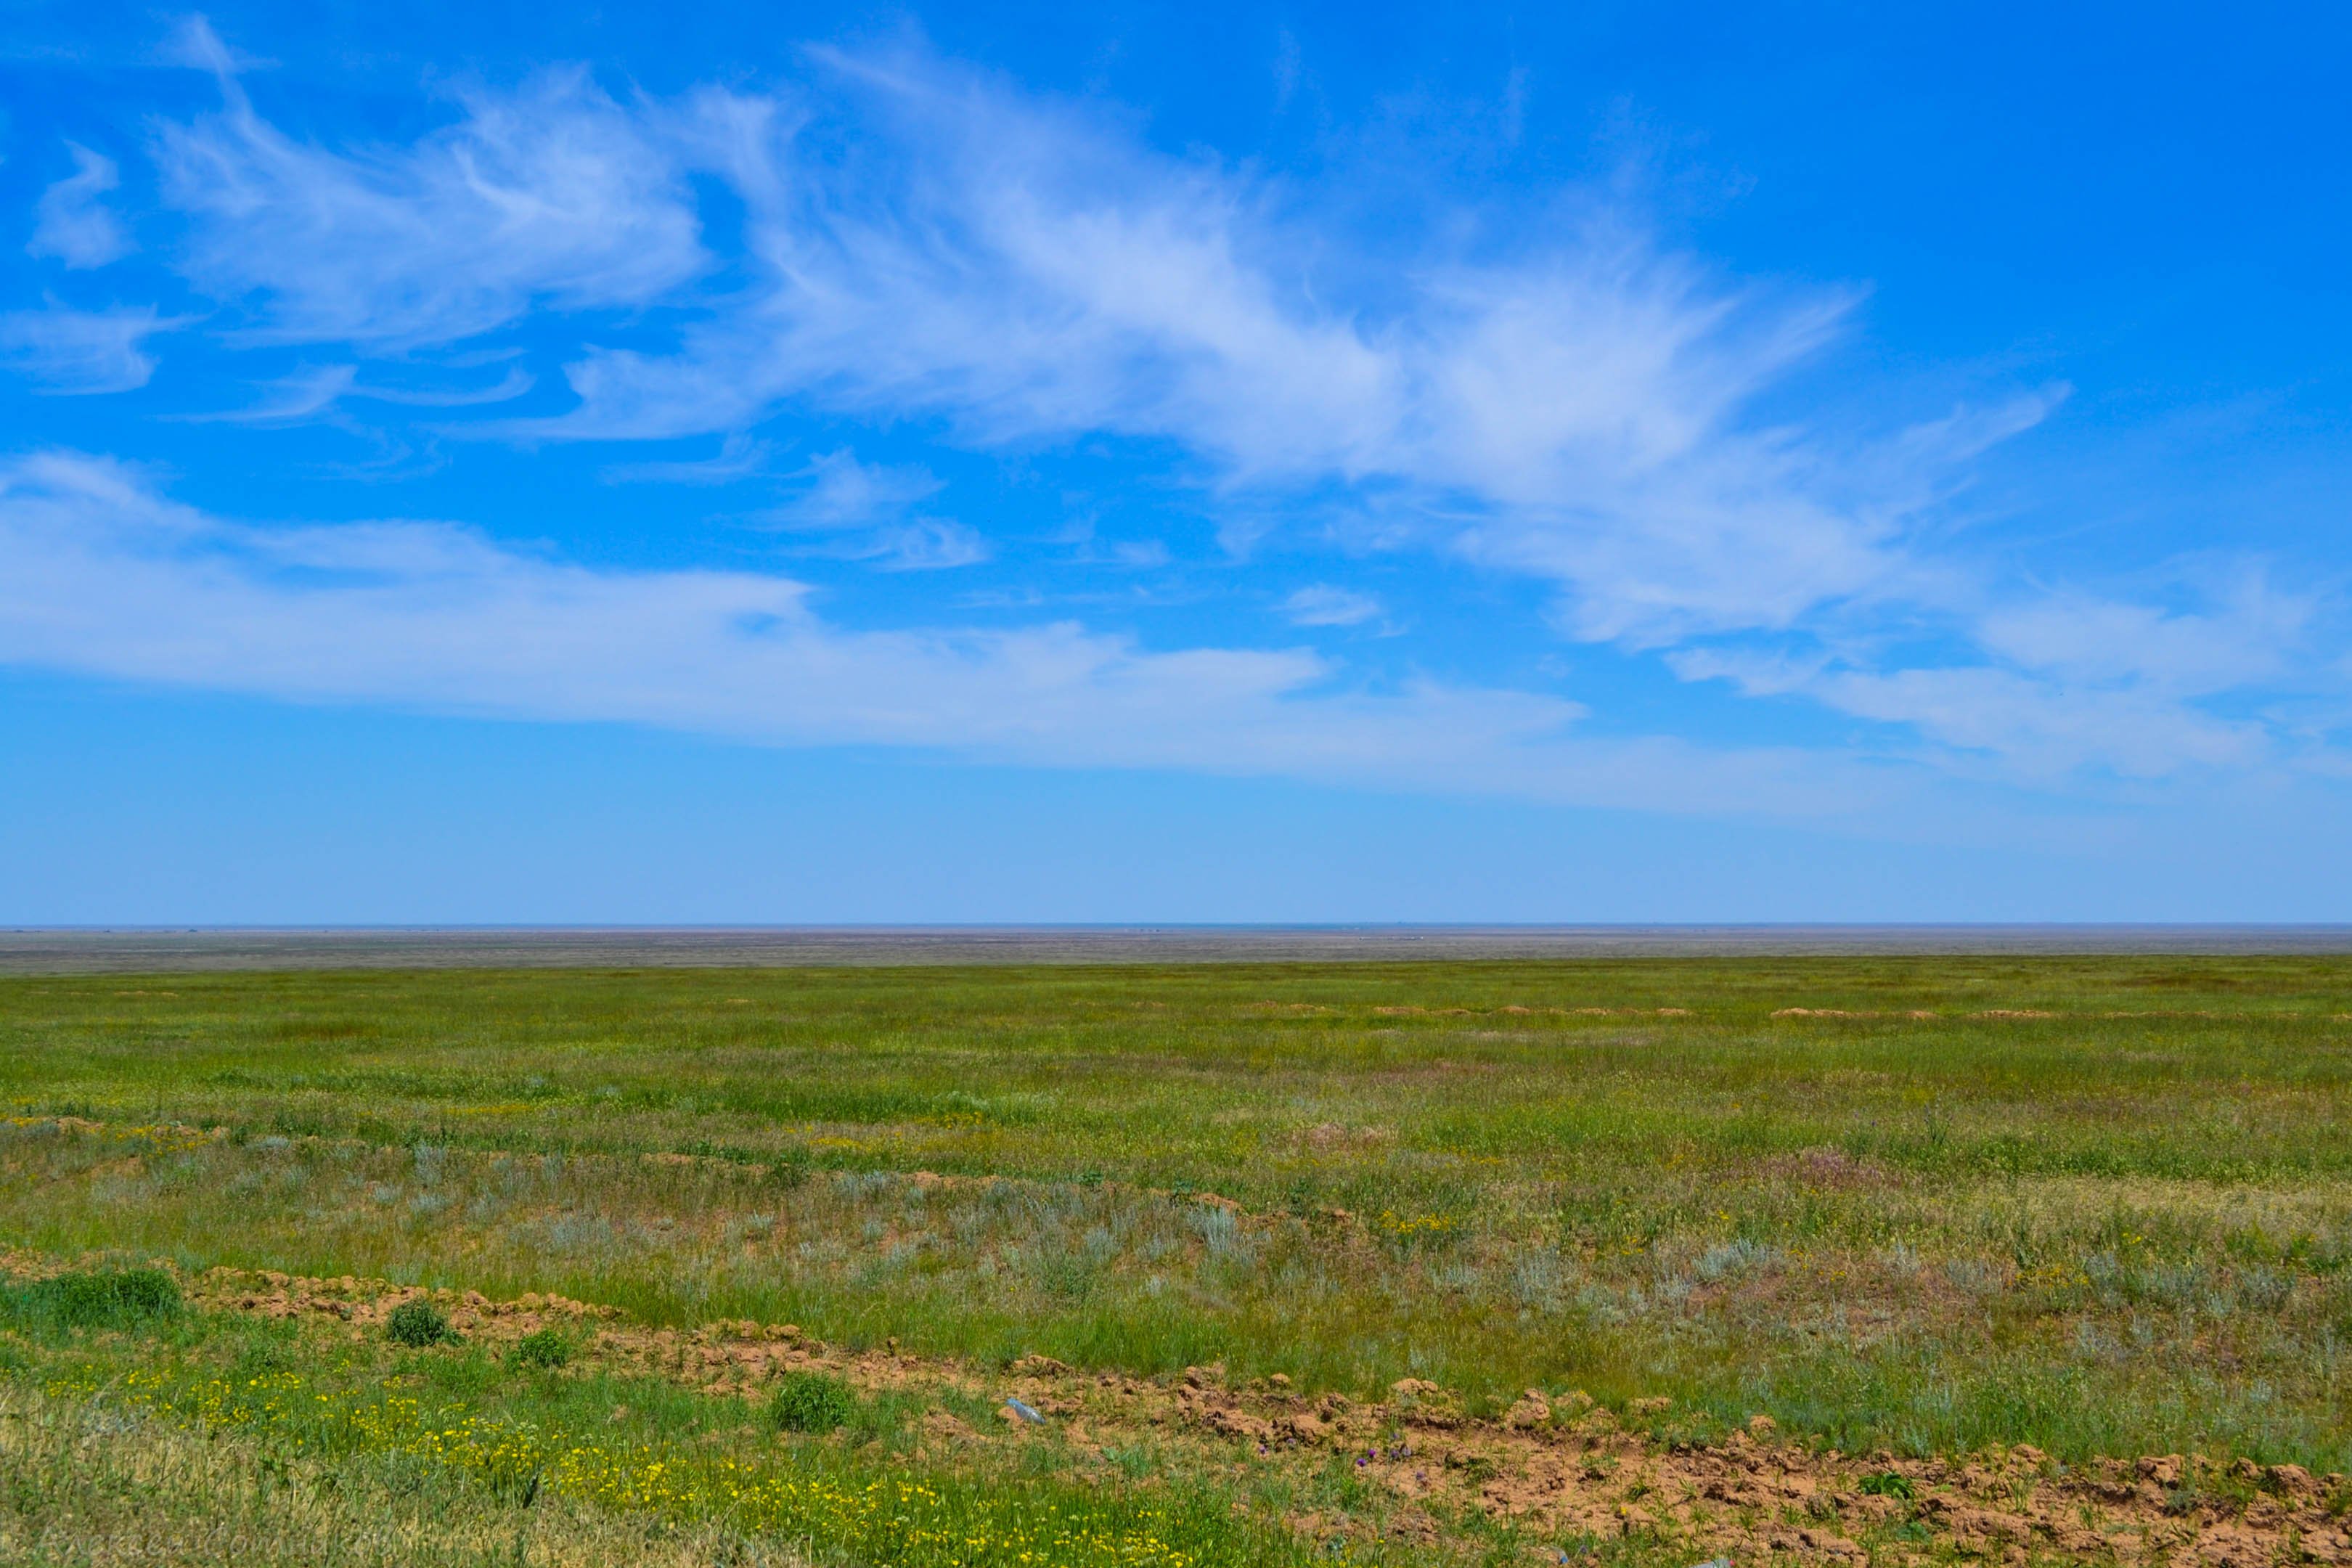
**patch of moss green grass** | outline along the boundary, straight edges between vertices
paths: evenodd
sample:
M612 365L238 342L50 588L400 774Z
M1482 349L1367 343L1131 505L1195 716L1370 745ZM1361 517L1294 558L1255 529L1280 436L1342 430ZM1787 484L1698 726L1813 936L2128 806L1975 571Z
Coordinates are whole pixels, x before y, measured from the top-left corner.
M148 1268L76 1270L0 1288L0 1323L51 1332L143 1327L175 1319L184 1309L178 1282L163 1269Z
M608 1301L648 1321L791 1321L828 1342L1002 1361L1027 1352L1143 1375L1210 1362L1362 1395L1403 1376L1435 1378L1490 1409L1529 1386L1677 1401L1664 1420L1723 1429L1756 1412L1850 1451L1947 1452L2028 1441L2063 1458L2187 1450L2352 1469L2352 963L2334 958L1903 958L1382 964L119 975L0 979L0 1239L65 1258L89 1251Z

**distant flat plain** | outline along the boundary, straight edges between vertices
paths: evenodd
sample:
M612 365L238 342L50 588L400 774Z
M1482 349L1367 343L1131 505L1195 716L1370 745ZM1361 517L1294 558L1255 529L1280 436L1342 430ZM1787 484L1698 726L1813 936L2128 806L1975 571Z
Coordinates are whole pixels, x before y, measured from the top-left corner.
M1244 963L1913 954L2352 954L2352 924L1772 924L1472 925L1461 924L1262 925L611 926L158 927L0 928L0 973L149 973L216 970L700 966L714 967L1087 963Z
M687 1560L972 1568L1567 1563L1672 1568L1717 1558L1922 1568L2018 1542L2010 1562L2352 1563L2352 932L2338 928L1843 927L15 931L0 939L0 1561L218 1562L229 1539L317 1540L288 1562L644 1561L670 1529L710 1533ZM433 1290L463 1340L394 1343L388 1304ZM166 1267L193 1305L135 1320L107 1280ZM191 1549L173 1558L82 1547L142 1540L163 1495ZM1049 1419L1006 1422L1009 1391Z

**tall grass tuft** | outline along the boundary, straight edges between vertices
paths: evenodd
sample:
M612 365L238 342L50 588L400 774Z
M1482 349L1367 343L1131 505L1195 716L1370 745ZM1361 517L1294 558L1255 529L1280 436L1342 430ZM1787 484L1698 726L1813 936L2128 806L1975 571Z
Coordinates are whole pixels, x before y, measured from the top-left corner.
M171 1275L157 1269L71 1271L0 1291L0 1315L28 1327L51 1330L136 1328L175 1318L183 1310L180 1287Z

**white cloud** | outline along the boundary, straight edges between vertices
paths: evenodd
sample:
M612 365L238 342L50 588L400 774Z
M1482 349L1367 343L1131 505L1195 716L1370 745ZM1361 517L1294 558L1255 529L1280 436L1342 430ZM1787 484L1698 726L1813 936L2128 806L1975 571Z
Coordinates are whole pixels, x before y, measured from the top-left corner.
M496 384L478 388L404 388L360 384L359 367L349 363L307 367L263 385L261 399L247 407L178 416L189 422L220 422L267 426L300 424L315 420L337 421L341 404L357 398L415 407L448 408L497 404L522 395L534 384L534 378L518 367L510 367Z
M971 564L988 559L992 552L978 531L957 521L914 513L915 507L944 488L941 481L923 468L861 463L850 450L843 449L817 456L793 477L806 482L795 495L760 514L761 521L789 529L842 533L820 550L839 558L871 562L891 570L940 570Z
M1105 429L1152 435L1179 431L1235 466L1297 470L1298 422L1318 426L1314 465L1386 429L1392 368L1344 321L1299 315L1263 268L1240 253L1234 190L1213 173L1158 164L1104 139L1097 127L909 68L891 76L835 58L836 67L876 89L858 115L870 146L849 172L798 153L799 114L778 100L703 92L678 121L683 144L733 182L751 211L749 242L767 281L743 307L688 333L682 355L599 353L571 371L585 405L555 432L590 437L679 434L740 424L787 395L807 394L847 408L940 411L981 440L1015 440ZM1271 402L1284 407L1279 426L1261 418Z
M1418 515L1420 542L1558 584L1570 634L1647 647L1744 629L1780 629L1904 574L1903 524L1959 455L2040 416L2034 398L1870 443L1748 426L1750 405L1841 329L1852 295L1740 288L1605 216L1571 230L1538 227L1508 255L1365 257L1249 174L1150 152L1101 116L1042 101L917 53L869 58L816 51L822 76L798 99L706 89L674 104L619 107L577 73L548 75L516 94L469 96L467 119L409 147L353 155L295 145L258 119L226 73L226 112L163 136L168 189L205 220L198 279L264 293L279 331L366 341L446 340L509 320L533 301L695 304L677 292L703 266L687 176L713 173L742 201L751 284L687 319L677 353L594 347L566 370L581 405L565 416L473 427L528 438L643 439L743 431L789 400L866 417L938 416L969 444L1060 442L1105 432L1171 442L1227 493L1340 483L1381 489Z
M787 578L722 572L602 572L507 547L462 526L409 521L272 529L226 521L169 500L118 462L47 452L0 465L0 660L308 701L383 701L446 711L547 719L636 721L778 744L870 743L938 748L981 759L1076 766L1166 767L1660 808L1832 813L1857 808L1886 782L1792 752L1708 752L1673 741L1580 739L1575 704L1538 695L1419 684L1388 695L1345 689L1338 668L1310 651L1200 647L1157 652L1064 623L1013 630L849 631L819 619L803 585Z
M265 384L259 401L242 408L186 416L194 420L266 425L302 423L329 414L352 389L357 378L357 367L349 363L307 367Z
M568 416L505 427L534 437L643 438L742 428L790 399L861 416L940 416L968 444L1060 443L1103 431L1175 443L1228 495L1330 484L1372 487L1414 512L1419 541L1559 585L1563 626L1577 637L1659 647L1696 635L1787 627L1832 602L1873 592L1905 572L1902 528L1968 447L2039 418L2042 398L1833 449L1801 431L1748 427L1748 406L1841 329L1850 294L1741 289L1606 220L1531 239L1516 255L1486 261L1407 257L1382 269L1383 291L1355 301L1319 263L1347 245L1286 213L1278 191L1230 170L1150 153L1097 118L1042 103L927 59L832 57L846 95L805 105L708 90L674 119L681 154L721 174L744 199L758 286L684 331L677 353L596 349L566 371L582 405ZM827 107L850 122L862 156L846 161L805 151L810 116Z
M519 366L508 366L497 382L486 386L392 386L378 384L354 386L348 395L378 402L424 408L454 408L488 405L512 400L533 389L537 378Z
M1159 538L1123 539L1104 537L1098 532L1097 521L1091 513L1082 512L1068 519L1062 527L1043 537L1043 542L1071 547L1066 559L1070 563L1109 566L1130 571L1150 571L1167 566L1173 556L1166 542Z
M289 139L257 115L234 76L223 69L224 110L192 123L163 125L155 150L167 202L190 215L194 229L186 265L194 282L221 298L255 298L265 339L343 342L393 349L448 342L492 331L541 304L566 310L646 304L698 274L708 262L677 169L636 118L615 104L580 70L549 72L509 94L462 94L464 119L405 148L339 151Z
M606 483L657 483L707 486L728 484L765 473L775 452L773 443L753 439L747 433L736 432L725 437L719 453L710 458L667 461L650 461L606 465L599 473Z
M2318 608L2312 595L2280 593L2259 573L2225 567L2216 601L2200 611L2177 611L2068 591L2003 604L1984 614L1977 636L1989 649L2020 665L2075 681L2133 681L2169 694L2205 695L2276 679L2289 671L2293 653Z
M837 552L854 558L871 561L888 570L906 571L942 570L977 563L992 557L988 542L972 528L952 520L924 517L877 528L842 545Z
M180 321L162 318L152 307L120 308L92 311L73 310L51 300L44 310L0 313L0 362L27 375L52 392L79 395L126 392L147 384L156 362L142 346L147 337L176 328Z
M1284 601L1283 609L1293 624L1304 626L1342 626L1359 625L1381 614L1381 602L1372 595L1334 585L1319 584L1299 588Z
M251 70L270 68L275 62L230 47L218 35L205 16L198 13L181 18L154 57L161 63L189 68L226 78Z
M1133 437L1234 519L1362 513L1368 548L1424 548L1548 584L1561 634L1667 654L1674 670L1914 730L1930 751L1993 757L2032 775L2252 765L2273 753L2263 727L2210 700L2290 673L2312 604L2262 588L2190 613L2065 590L2016 591L2004 563L1971 563L1924 527L1963 490L1971 460L2048 416L2065 389L2042 388L1902 426L1762 413L1849 323L1856 291L1748 284L1663 247L1620 214L1567 226L1510 214L1510 245L1473 247L1476 214L1373 242L1248 170L1154 152L1107 115L1037 99L920 54L814 54L819 72L787 95L708 89L670 102L616 102L579 71L461 96L459 120L406 147L334 149L291 140L254 111L219 41L198 24L182 50L222 77L223 112L159 133L165 195L194 218L194 282L254 302L264 334L393 353L481 333L545 308L658 312L621 349L583 323L570 414L467 426L526 440L725 437L714 459L609 466L612 480L719 484L770 471L771 448L748 432L782 406L923 429L967 446L1018 448ZM815 458L765 521L816 536L807 549L900 569L961 566L989 553L978 530L922 510L941 487L927 468L865 465L845 449ZM708 293L694 183L715 178L742 207L740 278ZM254 411L266 420L317 415L362 389L327 372ZM1297 625L1358 625L1379 605L1319 586L1285 605ZM115 378L146 372L131 338Z
M26 250L32 256L56 258L70 269L102 267L130 253L134 247L119 216L100 198L121 184L114 162L79 144L67 143L76 165L76 173L51 184L36 205L36 227Z
M2232 584L2226 601L2207 613L2177 612L2074 592L1997 605L1975 622L1973 641L1997 662L1959 664L1915 658L1908 668L1824 652L1803 656L1713 647L1676 650L1668 662L1685 679L1729 679L1750 696L1801 696L1852 716L1910 727L1935 745L1997 758L2011 773L2046 782L2082 770L2152 779L2194 769L2244 769L2280 758L2284 742L2263 721L2216 714L2200 701L2290 673L2287 650L2313 611L2310 603L2276 595L2257 578Z
M773 520L801 526L823 528L850 527L897 518L942 489L942 483L925 468L861 463L851 450L843 449L817 456L793 477L807 481L804 489L769 514Z
M1828 672L1804 689L1838 710L1870 719L1904 723L1947 745L1995 754L2027 774L2047 779L2094 767L2136 777L2159 777L2189 767L2242 767L2264 760L2273 750L2262 725L2220 719L2162 695L2130 687L2082 687L1990 668L1929 668L1883 672Z

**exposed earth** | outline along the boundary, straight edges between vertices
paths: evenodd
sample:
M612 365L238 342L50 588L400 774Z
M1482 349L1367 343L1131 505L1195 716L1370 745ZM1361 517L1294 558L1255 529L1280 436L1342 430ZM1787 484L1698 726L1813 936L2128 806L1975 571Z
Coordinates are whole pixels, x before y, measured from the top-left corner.
M923 1419L923 1446L934 1455L1029 1442L1063 1442L1083 1459L1145 1438L1207 1465L1322 1468L1349 1464L1393 1501L1380 1527L1394 1537L1435 1542L1476 1515L1535 1539L1601 1542L1664 1528L1700 1555L1857 1562L1885 1554L1887 1536L1910 1541L1922 1560L1950 1550L2014 1563L2047 1556L2250 1568L2283 1563L2352 1563L2352 1483L2291 1466L2219 1465L2189 1455L2151 1456L2066 1465L2028 1447L1945 1460L1845 1455L1784 1439L1763 1416L1717 1447L1669 1446L1625 1427L1617 1415L1576 1394L1551 1399L1531 1389L1497 1419L1473 1419L1448 1391L1426 1381L1401 1381L1380 1404L1295 1392L1279 1376L1234 1387L1215 1365L1154 1381L1087 1373L1034 1355L1001 1371L884 1351L856 1353L819 1342L793 1325L718 1321L689 1331L633 1325L614 1309L551 1296L494 1301L474 1292L428 1292L379 1281L215 1269L186 1281L194 1304L306 1322L313 1331L370 1336L400 1303L429 1296L467 1340L497 1347L548 1326L569 1330L583 1347L572 1366L647 1375L755 1402L787 1371L825 1370L861 1390L1003 1401L997 1422L979 1426L942 1409ZM1367 1522L1303 1514L1286 1522L1319 1538L1367 1531ZM1034 1425L1010 1406L1016 1398L1046 1418ZM43 1267L30 1257L8 1260L19 1271Z

